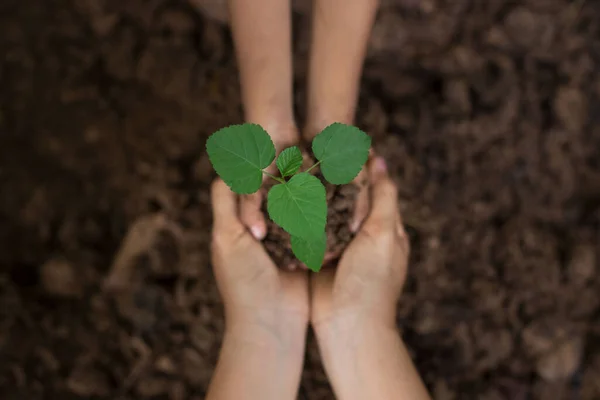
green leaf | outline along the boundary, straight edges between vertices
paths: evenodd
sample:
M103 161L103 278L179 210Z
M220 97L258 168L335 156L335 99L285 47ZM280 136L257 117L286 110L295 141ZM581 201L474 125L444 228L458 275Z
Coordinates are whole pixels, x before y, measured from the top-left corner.
M262 170L270 165L275 157L275 148L269 135L261 126L254 124L245 124L241 125L233 125L222 129L216 132L207 139L206 147L210 160L217 173L232 190L239 194L248 194L256 192L262 184Z
M321 235L325 230L327 214L326 194L325 188L319 179L307 173L301 173L294 176L286 183L273 186L268 193L267 202L267 209L271 219L291 235L310 240Z
M326 249L327 237L324 231L320 236L308 240L295 236L291 236L291 244L293 252L298 259L314 272L318 272L322 265L324 258Z
M312 149L315 156L320 162L321 171L326 180L333 184L346 184L352 181L358 174L368 158L371 142L371 138L365 133L356 127L337 123L333 123L316 136L312 143Z
M280 172L282 177L285 177L293 175L299 170L303 162L302 154L299 148L295 146L293 146L282 151L277 159L276 164Z

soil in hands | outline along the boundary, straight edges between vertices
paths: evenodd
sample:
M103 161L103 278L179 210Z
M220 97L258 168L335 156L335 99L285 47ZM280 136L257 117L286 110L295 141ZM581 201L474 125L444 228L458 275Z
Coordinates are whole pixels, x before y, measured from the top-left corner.
M321 173L315 175L325 184L328 208L326 229L327 237L326 265L333 265L354 237L354 233L350 230L350 223L354 211L355 201L360 187L354 184L342 185L334 185L326 182ZM264 246L276 265L281 268L294 269L301 266L305 268L292 252L289 234L268 218L266 198L263 202L263 208L267 221L267 234L264 240ZM275 184L274 182L266 185L267 190Z

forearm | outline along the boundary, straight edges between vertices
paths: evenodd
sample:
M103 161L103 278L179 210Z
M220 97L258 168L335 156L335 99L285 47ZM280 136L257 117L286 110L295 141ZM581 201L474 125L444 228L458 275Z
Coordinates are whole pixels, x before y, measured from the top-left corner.
M287 137L297 134L290 126L293 122L291 27L291 13L289 0L229 0L232 30L239 68L243 102L246 121L261 124L273 137L276 142L287 142L296 138Z
M306 328L291 322L280 328L257 326L246 327L233 325L227 329L222 346L218 363L207 396L207 400L230 400L246 399L275 400L296 399L301 373L305 342Z
M309 138L317 133L324 127L333 122L353 123L358 96L361 73L370 34L377 8L378 0L314 0L313 31L309 78L307 134Z
M318 333L319 343L324 365L337 397L342 400L365 399L387 399L426 400L430 398L399 334L395 329L365 324L350 332L331 331Z

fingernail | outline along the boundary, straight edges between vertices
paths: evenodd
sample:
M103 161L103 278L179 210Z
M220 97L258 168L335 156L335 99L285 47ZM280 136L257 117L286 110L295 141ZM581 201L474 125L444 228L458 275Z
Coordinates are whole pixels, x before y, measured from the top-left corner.
M353 220L350 224L350 230L352 233L356 233L358 230L360 226L360 222L357 220Z
M252 235L258 240L262 240L263 236L263 230L258 226L252 226L250 230L251 230Z
M387 165L384 159L380 157L377 157L375 161L375 167L378 172L386 172L387 170Z

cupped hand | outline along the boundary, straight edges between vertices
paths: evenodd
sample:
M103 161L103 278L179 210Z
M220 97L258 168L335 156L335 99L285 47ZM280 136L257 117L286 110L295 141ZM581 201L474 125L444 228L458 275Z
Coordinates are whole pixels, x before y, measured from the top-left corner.
M300 329L306 329L309 315L308 280L306 271L286 271L276 267L261 244L247 230L238 217L238 198L223 181L217 180L213 184L211 193L213 212L212 263L218 287L224 302L227 322L231 325L255 326L274 332L287 326L296 326Z
M382 158L375 158L369 161L366 172L369 176L370 185L371 211L358 233L343 254L337 268L324 270L312 276L311 313L311 321L317 334L324 331L341 333L353 329L359 324L380 324L387 327L394 327L396 304L405 281L409 251L409 243L403 227L397 204L397 188L389 177L385 163Z

